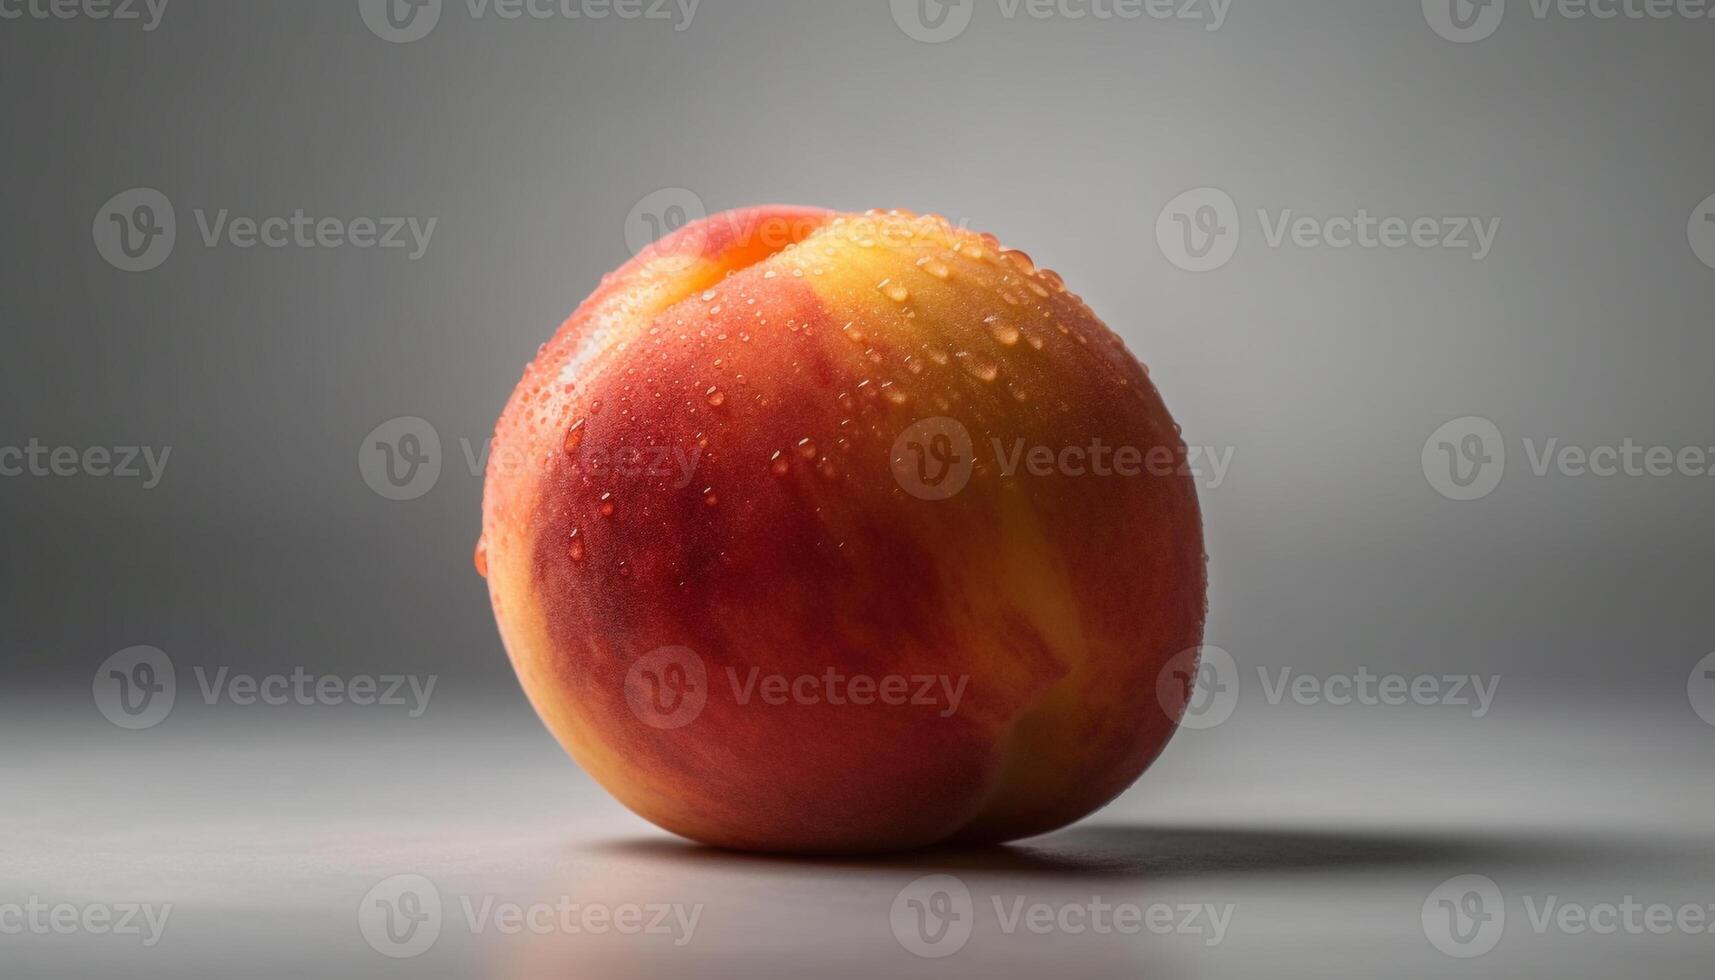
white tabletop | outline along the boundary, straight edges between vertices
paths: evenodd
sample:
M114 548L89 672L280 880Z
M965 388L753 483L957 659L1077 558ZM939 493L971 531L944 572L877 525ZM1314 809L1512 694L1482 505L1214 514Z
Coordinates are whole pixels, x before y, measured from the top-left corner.
M451 695L415 720L373 708L178 705L166 721L144 732L114 728L86 702L40 702L7 715L0 824L0 905L74 906L80 919L62 934L51 925L0 935L6 977L234 977L1114 976L1185 977L1643 976L1708 980L1715 934L1648 932L1650 907L1708 909L1715 900L1715 731L1692 715L1541 714L1500 708L1481 720L1452 709L1264 705L1210 731L1183 731L1158 765L1116 803L1068 830L1002 850L912 853L879 860L803 860L719 852L674 839L624 810L566 759L518 698L461 704ZM1505 919L1492 935L1465 919L1466 959L1446 955L1448 909L1481 912L1465 874L1493 881ZM132 917L135 935L98 934L81 919L90 908ZM376 922L411 888L422 916L380 933ZM1613 933L1577 928L1581 913ZM1628 899L1640 928L1626 931Z

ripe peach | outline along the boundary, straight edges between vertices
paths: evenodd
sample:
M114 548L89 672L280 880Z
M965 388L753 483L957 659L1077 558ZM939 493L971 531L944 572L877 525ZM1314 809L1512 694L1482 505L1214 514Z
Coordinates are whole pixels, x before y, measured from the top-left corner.
M1086 815L1125 789L1165 747L1185 707L1182 688L1157 682L1169 660L1201 643L1206 584L1200 512L1177 429L1143 367L1053 272L938 217L762 206L715 216L672 233L605 278L528 367L494 433L478 557L508 653L533 706L575 760L628 807L667 830L714 845L781 851L877 852L945 841L997 842L1048 832Z

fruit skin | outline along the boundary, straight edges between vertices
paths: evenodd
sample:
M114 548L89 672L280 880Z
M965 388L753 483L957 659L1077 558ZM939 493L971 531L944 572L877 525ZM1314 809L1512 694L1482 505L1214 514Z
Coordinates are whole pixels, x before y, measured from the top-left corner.
M789 852L875 852L953 841L999 842L1052 831L1094 811L1128 786L1161 752L1184 711L1184 687L1158 683L1169 660L1201 643L1207 593L1201 521L1192 477L1178 466L1137 476L1004 472L995 452L1101 444L1183 454L1183 441L1144 368L1055 274L937 217L763 206L714 216L666 236L605 279L529 365L494 432L479 555L506 648L532 705L574 759L624 804L665 829L715 846ZM971 434L975 463L968 486L944 500L905 491L913 461L895 451L900 432L927 417L953 417ZM753 678L827 676L845 679L931 676L948 685L884 703L835 703L827 685L766 701ZM702 687L701 711L677 727L658 727L648 710L674 704L675 684L649 702L676 659Z

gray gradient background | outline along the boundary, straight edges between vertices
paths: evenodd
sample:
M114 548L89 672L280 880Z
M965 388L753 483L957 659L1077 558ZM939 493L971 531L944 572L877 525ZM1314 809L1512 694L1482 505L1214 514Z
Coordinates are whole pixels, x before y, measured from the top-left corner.
M92 478L0 478L0 625L6 741L31 747L4 782L22 788L7 834L7 888L99 896L112 881L89 853L126 854L103 817L149 800L159 839L214 839L205 904L229 910L247 883L304 865L383 876L460 853L568 856L589 840L660 839L582 780L526 713L471 565L481 492L458 441L482 441L534 349L627 250L626 217L652 191L688 187L712 210L770 201L933 210L997 235L1059 271L1147 364L1190 441L1234 448L1226 484L1203 493L1213 576L1208 641L1231 651L1251 685L1237 721L1170 753L1113 811L1130 834L1064 844L1138 870L1172 841L1138 827L1206 826L1214 811L1251 829L1192 849L1188 880L1232 881L1227 850L1264 855L1255 893L1346 894L1315 875L1413 871L1402 933L1250 935L1250 959L1165 963L1164 976L1281 968L1338 942L1357 973L1424 957L1423 976L1555 962L1562 975L1621 967L1581 946L1511 946L1506 962L1440 960L1414 929L1415 902L1444 877L1515 861L1503 843L1443 868L1446 838L1365 848L1383 828L1451 819L1517 833L1587 815L1601 842L1706 829L1714 732L1687 704L1687 673L1715 645L1713 479L1532 476L1519 440L1715 446L1715 275L1687 245L1687 219L1715 189L1715 23L1537 20L1516 0L1497 34L1476 44L1449 44L1409 0L1235 1L1220 31L1181 21L1006 18L987 0L955 41L925 45L905 36L884 2L703 1L686 31L660 21L474 19L454 0L426 39L389 44L366 29L352 0L268 4L172 0L157 31L112 22L0 20L0 444L172 446L163 484ZM417 724L347 708L220 710L186 695L192 664L252 672L437 673L434 708ZM1255 667L1331 673L1498 673L1501 694L1487 727L1442 709L1297 709L1260 702ZM1500 218L1494 253L1268 248L1254 211L1348 216L1361 206L1381 215ZM437 218L428 252L203 247L196 210ZM296 919L215 928L220 964L394 975L482 972L467 961L392 963ZM163 647L180 667L180 708L156 731L110 727L88 703L93 670L133 643ZM1157 215L1179 193L1210 184L1231 193L1245 218L1237 256L1214 273L1182 273L1156 247ZM1499 424L1511 458L1501 487L1478 502L1444 500L1424 479L1419 450L1441 423L1474 414ZM421 499L395 503L369 491L356 462L366 432L403 414L432 421L445 445L441 480ZM177 249L154 271L121 273L96 253L90 224L112 194L156 187L177 207ZM374 870L273 823L259 864L245 820L285 819L378 841L408 822L423 851ZM880 946L797 927L772 931L770 969L799 963L786 933L859 976L875 955L909 972L881 919ZM1273 820L1318 827L1366 818L1369 837L1282 863ZM40 975L108 968L117 946L34 944L21 962ZM539 803L532 830L485 852L490 815L465 787L479 778L514 815ZM1086 949L975 961L985 973L1136 962ZM136 977L196 970L204 960L194 932L177 951L121 967ZM1645 952L1657 976L1694 976L1715 942ZM606 854L628 884L676 874L673 854ZM796 907L817 907L816 874L770 868ZM1708 853L1659 860L1711 892ZM712 892L757 878L700 856ZM405 771L366 746L420 737ZM87 770L137 782L122 796L64 774ZM1464 754L1484 774L1407 777ZM167 871L123 880L174 894ZM1613 868L1654 867L1632 853Z

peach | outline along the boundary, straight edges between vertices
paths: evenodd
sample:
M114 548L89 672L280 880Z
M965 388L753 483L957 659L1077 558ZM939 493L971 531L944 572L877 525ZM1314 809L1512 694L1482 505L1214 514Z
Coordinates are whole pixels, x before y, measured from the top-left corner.
M1127 788L1162 751L1185 709L1185 657L1201 643L1207 591L1200 511L1178 430L1145 370L1060 278L1023 255L934 216L764 206L717 215L672 233L605 278L527 368L494 432L478 558L506 648L530 702L576 762L628 807L666 830L716 846L794 852L879 852L947 841L999 842L1048 832L1087 815Z

